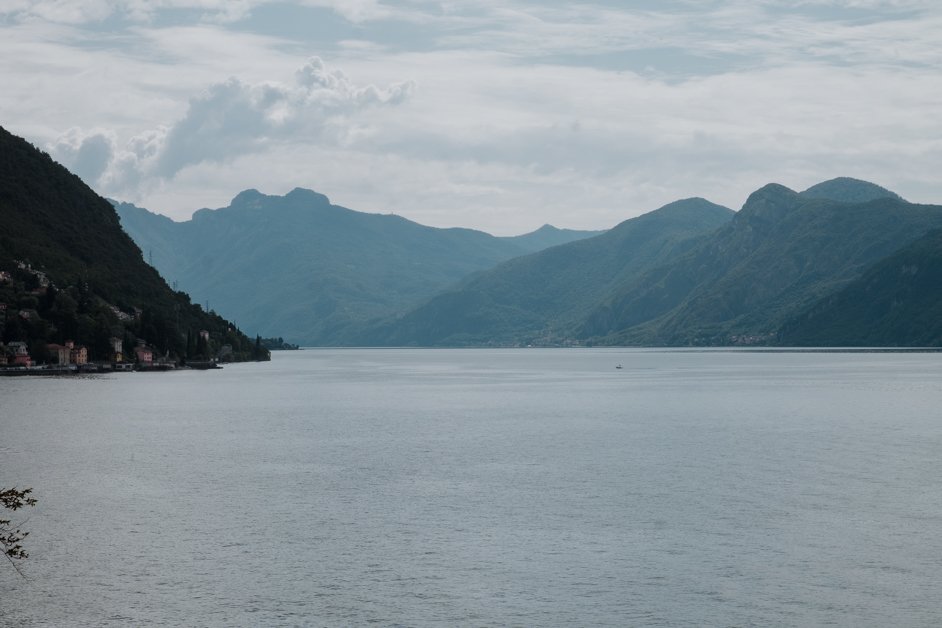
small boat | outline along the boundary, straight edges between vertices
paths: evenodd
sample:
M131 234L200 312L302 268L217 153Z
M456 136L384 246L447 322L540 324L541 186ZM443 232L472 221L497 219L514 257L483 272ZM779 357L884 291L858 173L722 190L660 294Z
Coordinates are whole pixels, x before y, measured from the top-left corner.
M621 369L623 368L621 364L617 364L615 368L620 370Z

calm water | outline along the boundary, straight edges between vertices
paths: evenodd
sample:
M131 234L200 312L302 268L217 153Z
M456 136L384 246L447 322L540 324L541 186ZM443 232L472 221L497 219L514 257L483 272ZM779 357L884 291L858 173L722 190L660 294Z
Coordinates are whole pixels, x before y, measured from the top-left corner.
M41 503L28 514L30 559L23 563L26 581L0 563L0 626L130 625L287 626L405 625L636 626L939 626L942 613L942 354L822 354L600 350L319 350L277 354L272 364L227 366L223 371L135 374L56 379L0 378L0 486L32 486Z

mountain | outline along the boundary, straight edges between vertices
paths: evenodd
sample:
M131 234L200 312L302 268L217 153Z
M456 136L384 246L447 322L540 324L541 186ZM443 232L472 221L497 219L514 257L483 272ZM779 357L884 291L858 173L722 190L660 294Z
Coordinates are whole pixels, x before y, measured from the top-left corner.
M582 337L596 342L617 344L708 345L773 342L780 326L819 300L858 279L867 267L907 245L934 228L942 227L942 207L910 204L891 193L880 193L877 185L842 178L810 189L800 194L773 183L753 193L731 222L687 254L648 274L594 311L582 329Z
M848 177L839 177L815 185L800 193L802 197L810 199L814 198L830 200L847 203L863 203L883 198L903 200L899 195L878 185L865 181Z
M464 281L396 320L372 327L364 337L374 344L437 345L531 344L696 345L773 344L783 341L778 331L790 323L798 340L796 317L860 279L867 270L934 229L942 228L942 207L912 204L880 186L848 177L821 183L800 193L772 183L754 192L736 214L698 199L683 200L622 224L603 235L515 259ZM852 345L865 342L860 333Z
M778 342L788 345L845 346L942 346L942 229L930 233L867 269L862 276L834 294L827 296L800 315L783 325Z
M188 222L176 222L129 204L115 203L124 228L149 256L165 278L234 319L245 328L265 336L280 336L307 345L338 345L347 342L347 330L372 319L400 312L473 273L552 242L580 237L580 233L549 228L514 238L499 238L471 229L441 229L424 226L395 215L366 214L334 205L323 195L300 187L283 196L270 196L251 189L238 194L227 208L198 210Z
M605 231L591 231L560 229L549 224L545 224L535 231L522 235L500 238L512 242L528 253L534 252L556 246L602 234Z
M171 290L153 267L145 263L140 250L122 229L114 208L49 156L0 127L0 304L0 320L4 342L26 341L36 358L43 359L48 343L61 344L68 340L87 346L92 359L105 359L113 350L112 336L122 340L126 354L139 340L147 343L160 354L179 359L205 357L228 344L235 360L267 356L267 350L256 351L255 344L225 320L192 304L186 294ZM208 344L201 346L197 357L195 345L200 331L209 331Z
M549 344L564 342L571 337L572 328L585 317L589 309L615 288L688 249L696 239L728 222L733 214L732 210L696 198L676 202L639 217L628 220L601 235L559 246L512 260L472 277L397 320L374 328L366 337L359 339L360 344L424 345Z

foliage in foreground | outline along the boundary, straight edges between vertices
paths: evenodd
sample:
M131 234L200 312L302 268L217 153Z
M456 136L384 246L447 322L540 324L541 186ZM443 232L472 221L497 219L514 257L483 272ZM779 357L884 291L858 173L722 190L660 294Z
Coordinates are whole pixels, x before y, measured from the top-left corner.
M28 554L21 542L30 534L19 529L19 524L13 524L11 519L0 519L0 544L4 554L18 572L19 569L14 561L27 558ZM30 488L19 490L14 487L9 489L0 489L0 503L7 510L15 511L25 507L33 507L36 503L36 499L29 496L32 492Z

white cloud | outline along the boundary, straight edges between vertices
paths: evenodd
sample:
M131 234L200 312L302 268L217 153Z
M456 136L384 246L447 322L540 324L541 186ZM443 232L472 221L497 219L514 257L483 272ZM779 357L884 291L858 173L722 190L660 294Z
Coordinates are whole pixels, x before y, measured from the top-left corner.
M170 126L145 131L129 138L124 147L118 151L114 134L70 128L51 145L52 153L88 182L111 194L132 191L127 188L148 178L170 179L183 168L204 162L225 163L243 155L261 151L278 142L313 142L342 145L351 133L356 133L355 115L371 107L402 104L415 89L412 82L393 83L387 87L355 85L342 71L329 69L320 58L312 57L296 74L294 83L269 82L248 83L236 78L215 84L191 100L185 115Z
M255 8L276 3L280 0L6 0L0 8L0 16L10 16L20 21L45 20L58 23L77 24L94 23L115 16L135 22L149 22L165 10L188 10L196 12L203 21L225 23L247 19ZM388 19L419 19L421 12L409 6L401 6L376 0L298 0L297 5L329 9L351 22L356 23Z
M102 176L114 158L115 150L115 141L113 132L97 129L86 131L73 127L59 137L51 150L54 155L75 174L88 182L97 182Z
M12 2L0 8L0 16L6 15L22 21L44 20L56 23L83 24L99 22L113 16L117 16L136 22L146 22L151 20L161 11L169 9L188 9L201 12L203 18L210 21L231 22L246 17L253 6L263 3L256 0L12 0Z

